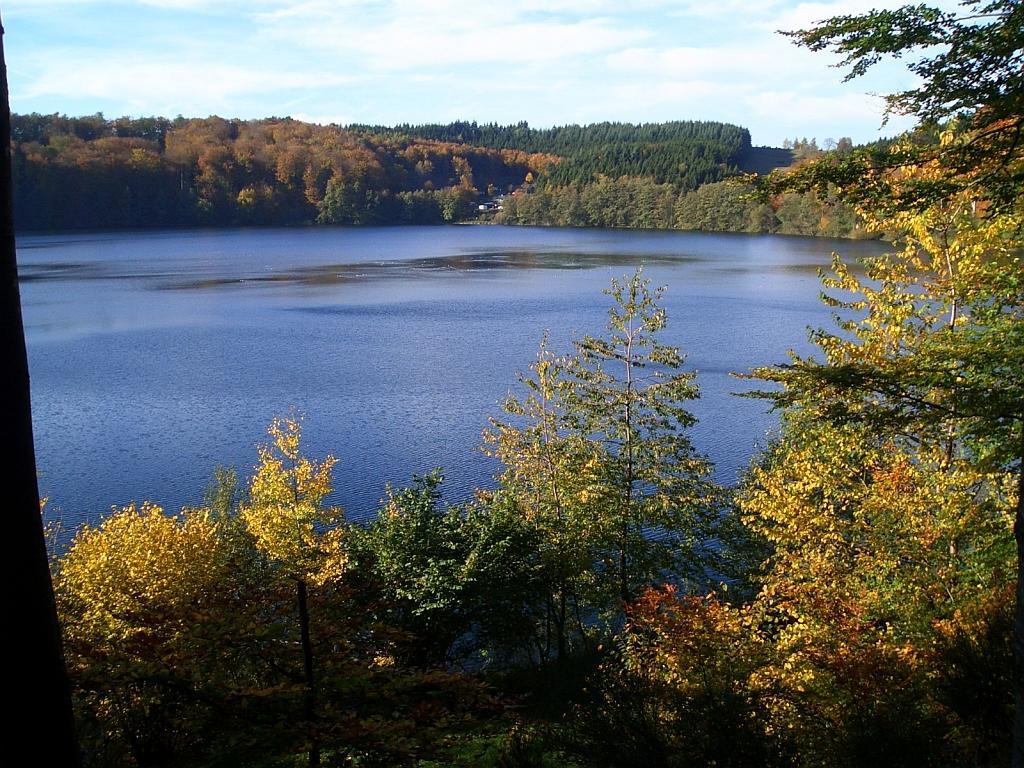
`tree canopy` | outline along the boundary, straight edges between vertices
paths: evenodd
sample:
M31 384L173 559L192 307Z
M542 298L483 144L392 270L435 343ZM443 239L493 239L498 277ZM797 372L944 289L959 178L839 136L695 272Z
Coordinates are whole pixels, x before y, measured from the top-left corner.
M852 16L837 16L810 28L789 33L800 44L814 50L832 50L846 57L840 65L848 68L846 80L855 79L881 60L909 58L908 68L920 78L920 85L886 96L889 113L915 116L920 122L916 140L894 144L886 143L857 152L833 157L831 163L811 165L790 184L803 189L829 180L839 184L851 200L920 209L958 190L974 190L987 204L1001 209L1018 207L1024 179L1021 144L1024 116L1024 9L1017 0L965 0L958 11L945 11L925 4ZM927 180L905 184L897 191L884 184L889 171L926 162L938 158L944 173ZM952 134L940 143L934 129L941 124Z
M867 262L867 281L860 280L839 260L828 286L854 297L829 300L841 311L838 333L816 333L825 360L795 359L791 365L763 371L762 375L785 386L781 393L770 394L780 405L833 425L867 424L874 434L892 436L913 456L930 448L943 454L934 471L948 476L963 461L974 471L1005 477L978 484L977 506L1003 494L1016 540L1016 584L1013 765L1024 765L1024 406L1022 342L1024 338L1024 218L1021 77L1024 58L1024 10L1019 2L967 0L956 13L921 5L830 19L811 29L793 33L801 45L843 53L852 79L885 57L915 56L909 67L921 78L920 86L888 96L889 110L917 116L922 129L903 139L809 166L768 180L773 189L803 189L834 185L873 228L891 230L897 247L891 255Z

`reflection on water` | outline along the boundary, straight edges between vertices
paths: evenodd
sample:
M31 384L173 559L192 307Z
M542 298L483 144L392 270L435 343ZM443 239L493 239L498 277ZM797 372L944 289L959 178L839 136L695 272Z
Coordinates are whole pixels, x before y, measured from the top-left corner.
M19 265L19 282L66 280L99 279L104 277L103 264L90 264L51 262L42 264L28 263ZM22 246L19 245L19 253Z
M295 405L305 415L308 450L317 456L331 451L340 458L334 499L357 519L372 514L387 482L400 484L439 465L446 469L448 498L459 500L489 482L497 467L478 450L480 431L533 355L545 329L556 347L567 351L573 338L602 329L607 317L607 282L641 265L654 282L668 286L666 342L681 345L697 375L703 398L691 408L701 418L693 439L716 463L721 481L731 482L775 421L760 403L731 396L751 386L728 373L784 360L789 348L806 351L806 327L829 323L829 312L819 304L817 271L837 248L852 256L879 252L880 245L765 236L485 227L371 228L365 229L238 230L30 236L19 238L19 264L33 388L34 415L41 490L69 525L99 517L112 505L150 498L171 508L198 503L216 464L234 465L247 475L269 419Z
M165 288L193 290L226 286L243 286L261 283L288 283L312 285L329 285L388 279L395 276L409 279L420 277L435 277L446 278L452 271L467 272L510 270L570 270L622 265L642 261L646 263L677 263L688 259L656 255L648 259L641 255L613 253L571 253L532 251L492 251L468 253L403 261L389 261L311 266L266 274L254 274L243 277L225 277L176 282L160 286Z
M284 283L314 285L330 285L381 280L397 277L412 279L419 277L445 276L451 272L487 272L509 270L577 270L642 263L648 265L677 265L689 262L704 265L720 273L789 272L816 274L825 266L819 261L809 263L719 264L696 256L618 252L599 252L595 253L533 250L493 250L402 260L324 264L245 272L251 265L243 263L222 265L229 270L225 274L196 277L189 271L136 272L124 270L132 265L114 261L87 263L26 263L19 272L20 282L75 280L136 280L142 278L149 282L151 288L171 290L201 290L228 286L243 287L269 283Z

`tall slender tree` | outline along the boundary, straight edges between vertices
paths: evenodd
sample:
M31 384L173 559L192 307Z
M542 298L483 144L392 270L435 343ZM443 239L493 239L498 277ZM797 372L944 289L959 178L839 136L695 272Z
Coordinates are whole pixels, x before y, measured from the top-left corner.
M348 558L343 547L342 510L322 504L331 489L331 473L336 460L330 455L319 463L309 459L300 452L301 424L297 417L275 418L268 429L274 443L259 447L260 462L251 483L249 501L241 506L240 515L257 545L295 586L305 689L303 713L311 733L308 755L310 768L320 765L320 744L316 734L318 684L315 665L315 645L310 611L309 588L336 579L344 570Z
M716 488L710 479L710 463L695 450L686 431L697 421L684 405L698 396L693 373L682 371L684 358L678 349L664 344L658 336L667 324L667 313L659 303L664 288L653 289L639 270L623 280L613 279L607 294L613 299L605 337L587 336L576 342L576 355L570 360L569 371L574 380L568 396L567 414L571 428L601 447L597 463L599 511L609 523L612 534L605 544L607 561L602 571L615 574L618 597L623 604L635 598L640 588L671 575L702 582L709 576L712 554L706 544L712 538L716 512Z

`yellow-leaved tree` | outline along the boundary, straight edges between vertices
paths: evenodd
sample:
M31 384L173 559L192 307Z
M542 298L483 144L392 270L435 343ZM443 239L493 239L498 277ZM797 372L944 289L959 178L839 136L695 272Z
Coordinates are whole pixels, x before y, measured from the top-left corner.
M841 53L848 79L859 77L881 60L904 58L917 76L914 87L886 96L889 111L919 118L918 140L858 150L832 162L815 163L780 180L776 188L820 188L823 183L838 184L843 199L858 205L864 215L889 222L908 245L902 256L922 255L926 273L942 275L938 293L905 291L905 305L942 304L949 321L944 327L925 323L912 312L900 323L899 346L881 357L856 358L851 347L866 345L862 335L850 346L839 340L824 367L798 362L786 380L787 392L836 424L855 419L930 439L944 431L949 466L957 452L983 470L1016 472L1014 533L1016 541L1016 609L1013 633L1015 663L1012 688L1015 697L1011 765L1024 768L1024 267L1019 256L1024 249L1024 91L1020 61L1024 32L1024 6L1017 0L962 0L959 8L946 10L923 4L834 17L792 34L806 48ZM957 254L981 256L965 271L951 259L943 275L940 256ZM938 142L929 139L938 124L946 129ZM951 240L966 246L966 250L946 248Z
M787 412L780 445L751 472L742 502L748 523L774 546L760 601L779 623L780 666L770 672L822 722L832 722L832 734L803 719L800 727L818 743L804 748L824 755L840 724L853 739L838 750L862 765L899 754L908 766L932 753L937 743L958 741L955 760L973 753L998 762L1007 746L1013 695L1007 618L1014 573L1024 562L1024 441L1024 272L1020 258L1024 219L1014 210L991 209L984 188L949 189L950 169L935 159L878 171L855 182L875 191L858 206L867 227L894 237L894 252L863 261L863 276L836 256L833 276L825 281L840 330L813 333L825 359L794 358L790 364L760 370L757 375L782 385L782 390L764 394ZM970 648L980 662L956 667L941 659L952 644ZM932 198L913 208L901 202L924 189L936 190ZM953 702L949 692L956 687L989 695ZM954 681L948 673L979 672L972 681ZM944 146L972 138L945 133ZM1018 540L1014 558L1014 519Z
M987 740L987 729L1007 729L1011 700L1009 680L1009 643L989 635L991 627L1009 628L1008 597L1012 589L1012 478L1001 473L985 473L961 457L947 463L945 444L911 447L862 424L830 425L794 412L786 420L783 439L749 472L738 500L747 524L771 545L760 591L750 611L773 640L773 659L750 678L751 690L769 691L770 729L795 733L800 764L861 765L893 760L902 765L923 764L942 751L948 755L985 754L1000 746ZM969 706L952 695L956 687L994 692L983 707ZM982 663L958 667L952 658L965 650Z
M320 586L342 577L347 563L342 510L323 504L331 489L331 473L336 461L331 455L318 462L303 456L300 450L301 423L298 417L276 417L268 429L273 443L258 447L260 461L251 482L249 500L240 506L240 516L259 548L282 574L294 581L303 660L303 676L305 684L304 714L311 733L315 731L316 713L316 679L314 663L314 649L309 608L309 585ZM312 734L308 753L310 766L317 766L321 760L318 739Z
M176 756L194 755L202 746L203 711L219 687L230 687L221 659L223 650L218 622L223 609L224 580L229 576L229 554L215 522L201 509L173 517L152 503L116 509L99 527L81 529L58 564L55 581L69 671L75 682L80 734L87 743L102 744L109 759L146 766Z
M162 615L194 600L218 576L220 545L215 524L202 513L181 517L169 516L158 506L147 502L138 507L132 504L114 512L97 528L82 528L61 564L61 584L77 608L75 625L68 630L104 636L115 643L158 632Z

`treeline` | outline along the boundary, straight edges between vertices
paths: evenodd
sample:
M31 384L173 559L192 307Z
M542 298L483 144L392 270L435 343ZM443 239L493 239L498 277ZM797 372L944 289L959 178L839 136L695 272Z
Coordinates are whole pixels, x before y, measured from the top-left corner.
M682 201L730 197L727 187L701 190L743 170L767 170L792 159L794 151L751 147L747 130L711 121L635 125L612 123L544 129L465 123L399 127L315 126L285 118L254 121L196 119L72 117L34 114L12 116L16 226L27 230L245 225L442 223L475 218L478 199L516 190L529 196L513 200L500 222L543 225L705 229L704 218L674 211ZM809 199L798 206L790 200L776 220L756 206L737 218L733 212L718 214L716 227L739 231L833 233L832 218ZM826 227L810 226L815 214L831 220Z
M841 201L835 191L786 192L762 199L750 184L739 180L728 180L704 185L694 190L679 193L671 184L659 184L651 178L622 177L618 178L601 177L590 184L540 187L530 194L517 194L506 198L495 220L503 224L549 226L695 230L714 232L774 233L842 238L878 236L868 232L852 207Z
M151 118L106 120L99 116L80 118L37 114L12 116L15 225L23 229L158 227L205 225L328 223L431 223L463 219L471 213L479 189L503 189L522 183L528 174L540 175L558 160L554 156L390 136L369 136L339 128L310 125L286 118L255 121Z
M549 183L557 185L588 183L598 176L643 176L684 189L690 189L738 173L751 149L750 132L737 126L715 122L675 121L663 123L638 124L605 122L596 124L559 126L547 129L534 129L524 122L508 126L470 122L456 122L448 124L402 125L393 128L362 126L369 134L386 133L442 141L557 155L565 159L550 174Z
M15 225L28 230L194 226L328 224L429 224L476 219L478 199L512 191L494 220L504 224L638 228L777 233L835 237L863 237L865 226L833 190L791 191L765 199L735 177L741 169L765 172L779 164L814 162L826 157L847 157L853 148L848 138L821 150L815 140L794 140L785 149L751 148L746 130L720 123L602 124L544 129L464 123L390 128L315 126L288 119L255 120L71 117L33 114L12 116ZM935 131L918 130L908 140L937 143ZM893 139L870 146L872 152L887 152Z

